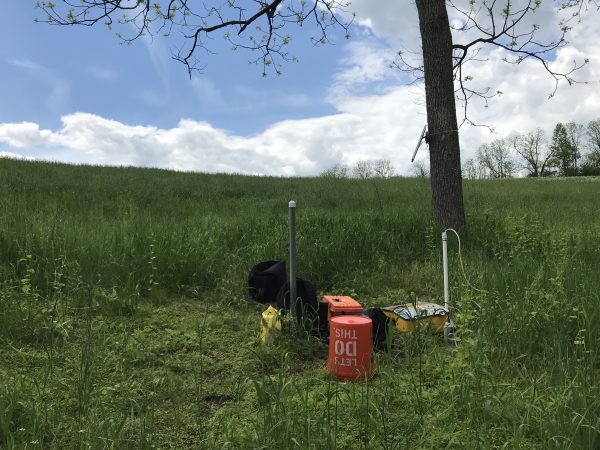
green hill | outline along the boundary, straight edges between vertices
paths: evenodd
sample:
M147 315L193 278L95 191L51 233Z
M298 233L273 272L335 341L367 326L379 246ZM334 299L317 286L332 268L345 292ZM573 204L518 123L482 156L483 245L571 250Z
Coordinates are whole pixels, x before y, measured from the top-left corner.
M286 332L272 347L262 347L257 340L262 306L249 301L246 286L247 271L258 261L287 257L287 201L298 203L298 271L322 293L350 294L364 305L388 305L420 298L442 302L441 235L431 221L429 180L405 178L359 180L318 178L295 179L183 173L152 169L91 167L0 159L0 375L0 448L480 448L594 448L600 444L600 331L600 275L600 178L483 181L465 181L465 200L470 235L463 239L461 256L468 281L462 273L456 240L451 236L451 298L456 307L458 345L450 349L425 332L395 336L391 351L376 354L377 375L369 384L333 383L324 368L327 344Z

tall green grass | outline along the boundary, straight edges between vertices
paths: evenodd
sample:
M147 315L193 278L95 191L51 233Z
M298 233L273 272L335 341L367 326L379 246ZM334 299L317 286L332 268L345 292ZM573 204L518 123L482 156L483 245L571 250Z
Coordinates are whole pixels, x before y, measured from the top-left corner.
M261 306L248 301L245 286L248 269L258 261L287 256L287 201L298 202L298 267L301 276L312 281L320 292L348 293L366 305L390 305L416 297L442 302L440 232L431 222L428 180L399 178L370 180L294 179L209 175L130 168L105 168L5 160L0 160L0 374L0 448L556 448L597 448L600 444L600 382L599 377L600 263L600 179L467 181L464 190L470 233L463 237L461 259L451 234L451 298L456 307L457 347L447 348L423 330L407 335L396 335L387 352L376 355L377 376L366 383L336 383L324 370L328 347L314 339L285 333L274 346L263 347L256 342Z

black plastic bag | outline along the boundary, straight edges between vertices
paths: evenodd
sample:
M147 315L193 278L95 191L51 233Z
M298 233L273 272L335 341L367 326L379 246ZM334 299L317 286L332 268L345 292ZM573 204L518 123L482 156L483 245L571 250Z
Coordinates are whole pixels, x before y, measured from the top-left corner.
M389 325L391 321L385 314L381 308L370 308L358 315L370 318L372 321L372 326L373 348L376 350L383 350L386 348L387 336L389 329Z
M286 280L286 272L285 261L264 261L255 265L250 271L248 277L248 284L250 297L259 302L264 303L272 303L276 302L278 293Z
M319 303L317 299L316 289L310 282L301 278L297 278L296 285L296 317L299 324L312 334L319 334ZM277 295L277 305L278 309L288 312L291 308L290 295L290 284L287 280L280 289Z

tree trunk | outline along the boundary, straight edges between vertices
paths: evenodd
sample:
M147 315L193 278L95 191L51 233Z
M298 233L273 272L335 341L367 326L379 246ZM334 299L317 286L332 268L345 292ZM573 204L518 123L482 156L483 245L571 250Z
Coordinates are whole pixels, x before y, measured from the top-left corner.
M428 124L433 217L437 224L445 228L450 227L459 230L465 228L465 222L460 155L460 151L456 112L453 74L452 39L445 0L416 0L422 44L425 82L427 119Z

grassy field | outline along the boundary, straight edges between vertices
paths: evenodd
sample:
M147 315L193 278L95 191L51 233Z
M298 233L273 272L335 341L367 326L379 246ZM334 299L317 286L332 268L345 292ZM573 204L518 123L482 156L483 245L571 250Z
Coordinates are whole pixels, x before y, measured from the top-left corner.
M377 376L368 383L335 383L324 369L328 347L319 341L285 332L274 345L263 347L257 338L263 306L248 300L245 278L251 266L262 260L287 258L287 201L298 202L298 267L300 276L313 282L320 293L350 294L365 305L388 305L420 298L442 301L441 232L431 223L429 180L396 178L384 180L287 179L180 173L147 169L82 167L0 159L0 448L56 449L75 448L236 448L293 449L375 448L388 449L441 448L600 449L600 243L600 179L467 181L464 188L470 235L463 241L462 257L469 282L461 275L456 240L451 236L451 299L456 304L457 346L451 348L424 332L396 336L390 350L376 354Z

